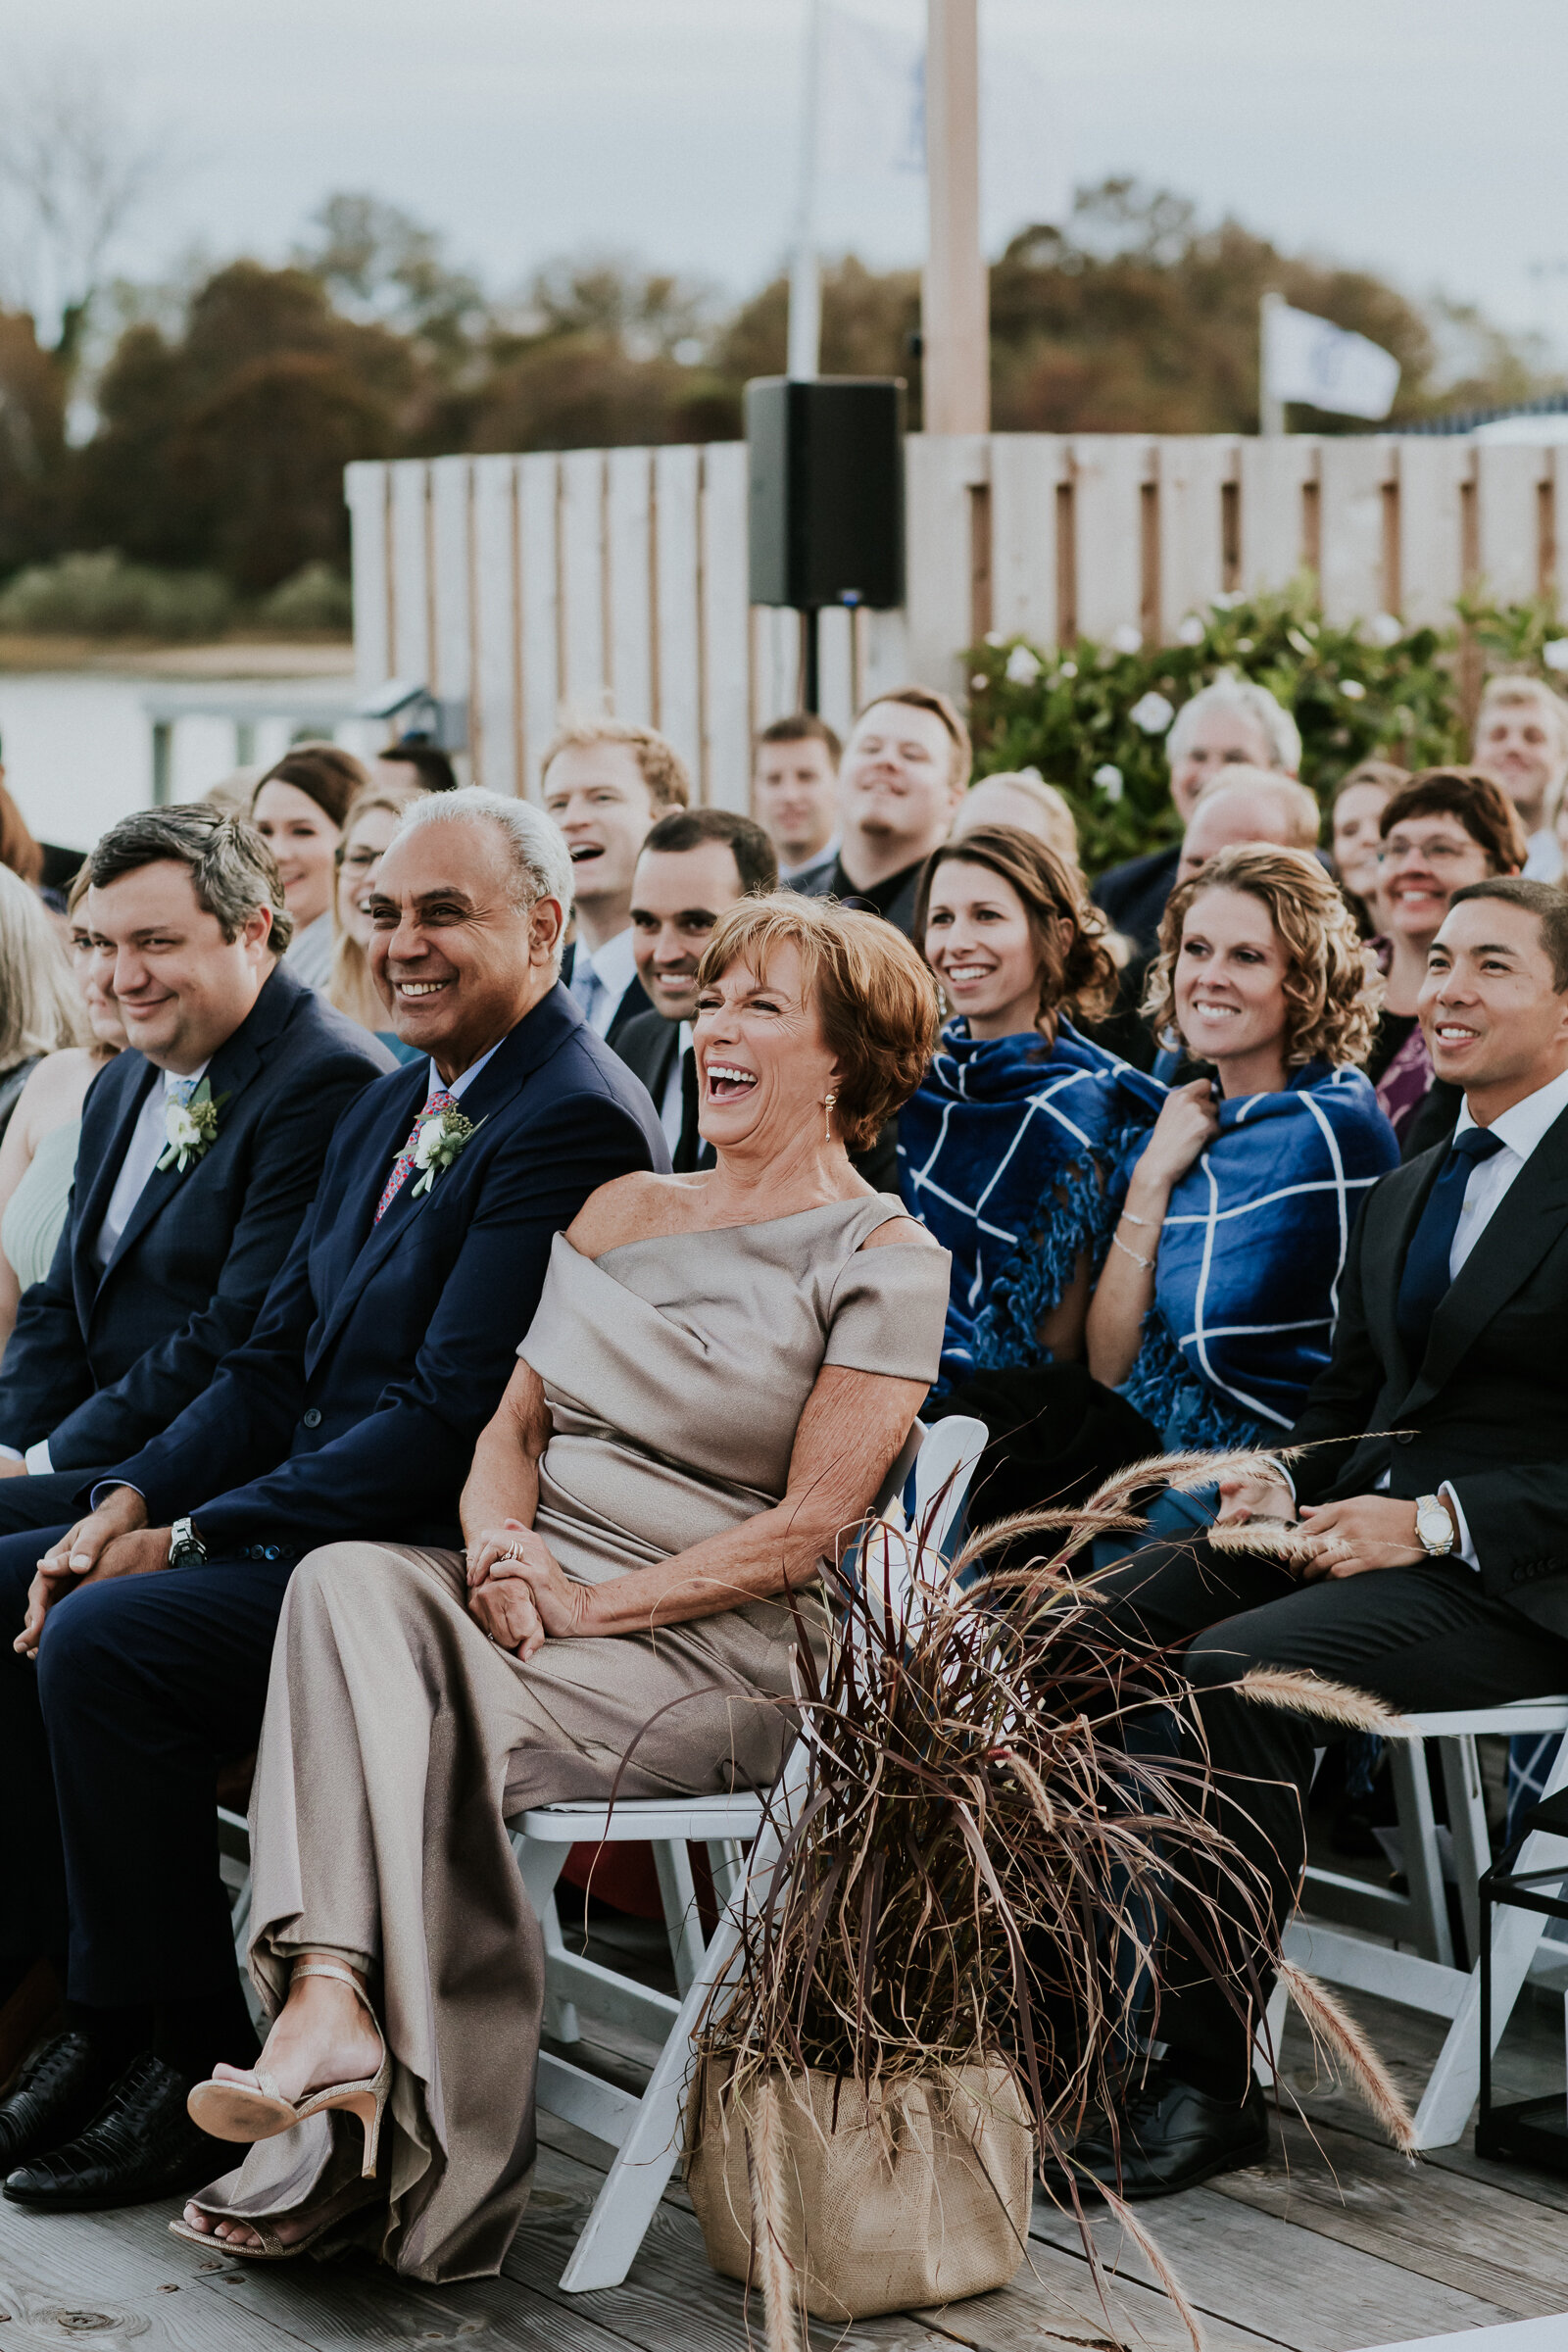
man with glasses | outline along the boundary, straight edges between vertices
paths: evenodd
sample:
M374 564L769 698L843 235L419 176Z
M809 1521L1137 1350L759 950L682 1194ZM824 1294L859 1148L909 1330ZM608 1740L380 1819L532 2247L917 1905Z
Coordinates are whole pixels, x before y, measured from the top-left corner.
M1490 877L1518 874L1524 868L1529 846L1514 803L1495 781L1477 770L1454 767L1422 771L1390 798L1381 814L1375 910L1388 995L1366 1069L1407 1159L1450 1135L1458 1110L1458 1088L1434 1078L1432 1059L1416 1015L1417 999L1427 976L1429 951L1457 890Z

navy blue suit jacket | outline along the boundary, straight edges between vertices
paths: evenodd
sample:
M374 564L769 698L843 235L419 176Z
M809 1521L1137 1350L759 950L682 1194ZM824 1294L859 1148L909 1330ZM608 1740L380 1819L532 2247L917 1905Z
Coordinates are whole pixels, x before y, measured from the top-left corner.
M216 1141L183 1171L155 1168L137 1199L106 1268L93 1250L139 1110L164 1075L138 1052L122 1052L97 1075L86 1097L70 1208L49 1274L24 1293L0 1372L0 1441L21 1450L46 1438L56 1471L86 1469L118 1461L168 1426L206 1387L220 1361L248 1337L316 1191L333 1128L342 1109L393 1063L369 1033L336 1012L279 963L265 982L250 1013L213 1057L206 1077L220 1106Z
M363 1095L338 1124L315 1204L247 1342L162 1437L105 1478L139 1489L154 1526L190 1513L212 1556L270 1542L297 1549L351 1536L451 1547L462 1541L456 1509L477 1437L497 1405L539 1298L553 1241L597 1186L634 1170L666 1171L669 1157L647 1093L592 1032L559 984L508 1036L461 1099L476 1131L455 1161L418 1197L410 1178L377 1227L373 1214L390 1171L428 1094L428 1064L399 1070Z

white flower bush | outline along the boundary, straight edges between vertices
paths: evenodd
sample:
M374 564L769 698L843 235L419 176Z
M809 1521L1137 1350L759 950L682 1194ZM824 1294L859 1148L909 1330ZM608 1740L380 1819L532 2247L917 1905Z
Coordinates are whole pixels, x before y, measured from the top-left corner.
M1568 638L1557 638L1544 643L1542 648L1542 660L1546 667L1557 673L1568 671Z
M1167 698L1156 690L1151 689L1132 707L1128 714L1130 721L1148 736L1163 735L1175 717L1175 708Z
M1124 781L1121 769L1114 764L1106 762L1094 771L1092 779L1093 785L1112 803L1119 803L1123 795Z
M1019 645L1014 647L1007 659L1004 674L1009 682L1018 685L1030 685L1039 677L1042 663L1026 646Z

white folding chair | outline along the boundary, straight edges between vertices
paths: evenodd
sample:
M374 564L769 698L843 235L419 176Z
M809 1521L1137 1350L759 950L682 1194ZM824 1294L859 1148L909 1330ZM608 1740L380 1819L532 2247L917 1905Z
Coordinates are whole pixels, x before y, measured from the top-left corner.
M562 2278L565 2290L580 2291L621 2283L634 2259L677 2160L683 2102L692 2060L692 2037L714 1989L735 1961L746 1895L762 1894L808 1773L808 1742L799 1740L770 1796L743 1794L668 1802L652 1800L551 1806L530 1810L512 1825L520 1870L546 1930L546 2027L561 2039L577 2039L576 2007L631 2027L662 2046L647 2086L639 2099L551 2053L541 2053L537 2096L539 2108L571 2121L617 2151ZM697 1954L680 2002L564 1949L555 1916L554 1885L571 1842L651 1839L678 1847L688 1838L720 1845L727 1882L716 1931L704 1947L699 1934L687 1949ZM954 1416L915 1434L919 1450L901 1458L899 1481L879 1499L879 1513L892 1524L924 1527L927 1554L956 1549L969 1484L989 1433L981 1422ZM729 1857L748 1839L752 1850L743 1871Z
M1313 1866L1306 1873L1300 1905L1283 1939L1286 1956L1310 1974L1449 2021L1448 2033L1426 2084L1415 2118L1416 2145L1425 2148L1452 2145L1463 2135L1480 2082L1479 1878L1490 1862L1490 1845L1475 1740L1480 1736L1568 1732L1568 1695L1507 1705L1411 1717L1409 1736L1394 1742L1392 1757L1408 1890L1407 1895ZM1532 1967L1547 1921L1530 1912L1499 1908L1493 1942L1493 2040L1495 2047ZM1423 1743L1438 1741L1470 1968L1456 1966ZM1517 1867L1542 1870L1568 1858L1568 1842L1536 1833L1526 1842ZM1282 1985L1269 2006L1269 2039L1276 2051L1288 2004ZM1568 1743L1563 1740L1543 1794L1568 1785Z

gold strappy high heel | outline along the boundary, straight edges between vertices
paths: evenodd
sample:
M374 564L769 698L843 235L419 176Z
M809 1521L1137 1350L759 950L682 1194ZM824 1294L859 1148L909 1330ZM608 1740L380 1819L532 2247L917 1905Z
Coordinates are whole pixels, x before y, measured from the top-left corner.
M320 2088L293 2102L285 2097L268 2071L256 2069L256 2086L210 2079L195 2085L188 2095L187 2106L192 2122L212 2136L233 2142L254 2142L277 2135L321 2111L344 2110L361 2120L365 2140L362 2177L368 2179L375 2174L380 2125L392 2079L391 2057L363 1987L349 1968L329 1961L297 1962L290 1980L317 1975L348 1984L370 2016L381 2043L381 2061L374 2077Z

